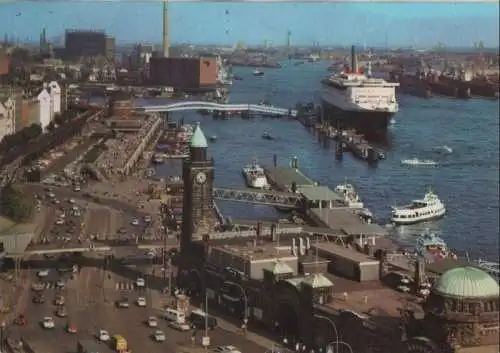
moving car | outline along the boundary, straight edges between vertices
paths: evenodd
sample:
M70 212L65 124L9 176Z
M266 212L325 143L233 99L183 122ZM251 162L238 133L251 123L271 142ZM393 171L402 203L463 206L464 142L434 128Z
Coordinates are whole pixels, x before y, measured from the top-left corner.
M175 330L183 332L189 331L191 329L190 325L186 323L171 322L167 325L170 327Z
M49 270L47 269L43 269L39 271L38 270L37 276L41 278L47 277L49 274Z
M130 304L127 298L122 298L116 302L116 306L119 308L129 308Z
M41 304L45 303L45 297L43 295L39 294L33 297L32 302L36 304Z
M213 353L241 353L240 349L239 351L235 346L228 345L230 346L220 346L214 349Z
M42 320L42 327L45 329L51 329L55 328L55 323L52 317L44 317Z
M136 301L137 306L142 307L146 307L147 305L146 298L144 297L138 297Z
M162 342L166 340L166 337L164 332L160 330L156 330L158 331L155 331L153 336L155 341L158 342Z
M72 334L76 334L77 332L77 330L75 326L70 323L68 323L65 328L66 332Z
M62 318L67 317L68 314L66 308L64 306L60 306L56 311L56 316Z
M136 287L141 287L139 288L145 287L145 281L144 279L139 277L139 278L136 279Z
M148 318L147 323L148 327L152 328L156 328L158 325L158 319L156 317L152 316Z
M99 332L99 340L103 342L109 341L110 339L110 335L108 331L101 329Z

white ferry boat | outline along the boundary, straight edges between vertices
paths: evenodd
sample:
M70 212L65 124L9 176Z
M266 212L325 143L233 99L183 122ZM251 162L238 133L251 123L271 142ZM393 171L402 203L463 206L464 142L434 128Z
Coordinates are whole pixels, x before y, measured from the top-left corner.
M409 159L405 159L401 160L401 164L409 166L437 166L438 164L436 161L428 159L423 159L423 160L416 158L413 158Z
M264 76L264 72L262 70L255 68L252 72L253 75L256 76Z
M361 209L364 208L364 205L355 189L353 185L346 182L345 183L337 185L334 190L336 192L344 196L344 201L349 208Z
M392 222L397 225L402 225L413 224L439 218L445 215L446 211L445 205L441 201L436 194L429 190L425 195L423 199L413 200L411 204L400 207L393 207L391 219Z
M242 170L242 173L245 179L247 186L253 188L261 189L265 189L269 188L269 184L263 168L254 160L251 165L245 165Z

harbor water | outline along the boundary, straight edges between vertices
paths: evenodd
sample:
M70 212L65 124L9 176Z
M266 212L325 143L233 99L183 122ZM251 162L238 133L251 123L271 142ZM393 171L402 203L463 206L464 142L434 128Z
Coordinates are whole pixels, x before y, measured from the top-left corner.
M386 151L386 158L375 169L347 154L341 163L335 160L334 145L322 142L297 121L269 118L217 120L191 112L175 112L171 118L189 122L200 121L206 136L217 136L217 140L209 143L209 154L215 158L216 186L244 187L241 169L255 157L261 165L271 165L276 153L279 165L288 165L291 156L297 156L300 168L310 177L331 188L347 180L355 186L365 204L383 225L388 222L391 206L407 204L413 199L421 198L430 187L447 206L447 215L440 221L394 229L395 236L406 242L412 242L417 234L428 228L438 233L459 256L467 253L473 258L497 259L499 244L499 125L498 101L475 99L466 101L437 97L427 100L416 97L399 95L400 109L391 130L391 142ZM326 62L318 62L295 66L291 63L280 69L266 69L263 77L252 76L252 68L234 68L233 73L244 80L235 82L230 88L230 103L258 103L266 98L273 105L286 108L294 107L297 102L319 101L320 79L328 74ZM225 215L233 218L273 220L284 216L272 207L240 203L218 202ZM432 159L439 163L437 167L410 167L401 165L401 160L410 158ZM275 140L262 140L262 133L269 130ZM167 163L159 167L158 174L168 173L169 167ZM453 152L445 151L440 146L449 146ZM158 99L146 103L161 103Z

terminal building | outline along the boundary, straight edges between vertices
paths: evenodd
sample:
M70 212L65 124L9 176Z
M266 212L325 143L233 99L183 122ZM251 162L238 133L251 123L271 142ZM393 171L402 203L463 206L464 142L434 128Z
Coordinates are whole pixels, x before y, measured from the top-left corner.
M322 225L315 227L303 227L303 233L289 234L272 225L270 234L263 234L261 226L256 229L255 236L246 238L213 236L207 218L213 205L212 197L214 169L213 161L207 156L207 142L198 125L191 141L190 156L183 164L184 206L177 284L193 297L206 298L208 305L241 319L242 325L255 324L266 327L279 338L286 338L290 342L299 341L310 349L321 350L339 340L348 342L354 352L415 353L487 353L498 352L499 286L495 279L479 268L467 266L434 269L437 278L428 278L424 262L412 261L410 270L404 274L389 261L388 250L379 243L379 229L374 225L356 227L341 213L332 218L322 212L341 212L332 208L311 209ZM331 206L333 195L326 201L315 195L322 207ZM391 285L389 279L399 277L399 285ZM325 237L323 226L336 237ZM336 352L342 353L350 351L342 345Z

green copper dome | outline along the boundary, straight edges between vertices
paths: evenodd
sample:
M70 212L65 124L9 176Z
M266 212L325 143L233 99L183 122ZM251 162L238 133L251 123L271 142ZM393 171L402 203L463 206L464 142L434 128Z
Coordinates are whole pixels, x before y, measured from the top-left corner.
M486 272L478 268L470 266L464 266L446 271L437 281L433 289L440 294L449 296L473 298L492 297L499 296L499 285L495 279Z
M200 127L200 126L199 122L198 122L190 141L190 147L199 148L207 148L208 144L204 134Z

